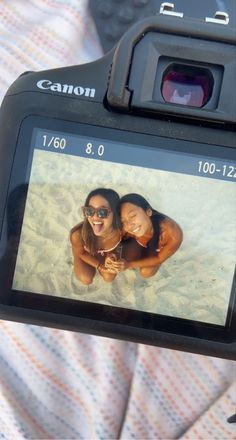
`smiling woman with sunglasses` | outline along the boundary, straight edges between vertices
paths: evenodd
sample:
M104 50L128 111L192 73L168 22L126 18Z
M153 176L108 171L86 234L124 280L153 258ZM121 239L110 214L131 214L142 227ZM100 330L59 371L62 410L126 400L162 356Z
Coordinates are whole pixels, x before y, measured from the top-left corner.
M92 283L97 269L105 281L110 282L116 277L117 271L111 268L105 267L105 258L112 253L112 256L121 241L121 226L118 212L119 196L113 189L99 188L90 192L86 199L85 204L82 208L84 217L84 221L77 225L71 230L70 237L74 259L74 270L77 277L83 284L88 285Z

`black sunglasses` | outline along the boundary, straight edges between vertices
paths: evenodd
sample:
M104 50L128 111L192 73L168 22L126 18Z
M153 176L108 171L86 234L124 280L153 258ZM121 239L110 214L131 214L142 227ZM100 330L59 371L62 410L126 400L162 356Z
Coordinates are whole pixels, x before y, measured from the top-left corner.
M100 218L104 219L108 217L111 211L111 209L105 207L97 208L98 209L88 206L89 207L85 206L83 208L82 206L83 213L86 218L91 217L93 217L95 214L96 212L97 217Z

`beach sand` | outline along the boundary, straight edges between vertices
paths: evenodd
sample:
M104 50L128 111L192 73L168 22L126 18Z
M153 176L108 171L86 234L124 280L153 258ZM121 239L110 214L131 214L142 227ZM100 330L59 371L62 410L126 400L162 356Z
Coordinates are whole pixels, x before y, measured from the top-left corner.
M235 233L236 216L232 202L235 192L232 182L142 168L97 160L35 150L29 190L13 286L16 290L20 290L91 302L104 304L222 325L225 323L233 278L236 240ZM121 196L130 192L135 192L144 196L154 208L174 219L181 227L184 233L184 240L179 250L163 264L157 274L153 278L143 279L137 270L128 270L119 274L112 283L105 283L99 275L95 276L94 283L89 286L83 286L74 275L69 233L71 228L82 220L81 208L88 193L98 187L114 188Z

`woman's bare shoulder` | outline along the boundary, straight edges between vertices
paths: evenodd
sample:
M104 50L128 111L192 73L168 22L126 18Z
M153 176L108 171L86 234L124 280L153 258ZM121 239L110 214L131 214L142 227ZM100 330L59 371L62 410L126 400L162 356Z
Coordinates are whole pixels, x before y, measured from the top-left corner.
M171 218L167 216L165 216L160 222L161 227L172 228L180 228L179 224L174 220Z
M77 245L81 244L82 236L82 223L79 223L71 229L70 234L70 240L73 245Z
M182 241L183 236L183 232L179 224L174 220L167 216L161 220L160 223L161 234L165 234L164 235L168 234L169 236L177 238L177 239Z

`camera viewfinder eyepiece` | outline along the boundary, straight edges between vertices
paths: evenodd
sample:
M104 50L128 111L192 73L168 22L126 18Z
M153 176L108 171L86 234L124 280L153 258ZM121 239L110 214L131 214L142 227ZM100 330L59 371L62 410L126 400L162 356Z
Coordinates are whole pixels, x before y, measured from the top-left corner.
M164 71L161 86L161 93L163 98L166 103L184 105L184 106L203 107L209 100L211 98L214 82L213 76L210 70L205 68L195 67L173 63Z
M107 103L109 108L120 111L151 115L163 118L172 116L184 120L190 120L195 123L203 122L220 124L225 123L236 125L236 92L235 88L236 66L236 37L233 29L214 21L210 22L179 16L168 15L165 10L160 14L141 21L131 28L120 41L115 49L107 93ZM226 23L222 19L220 23Z

